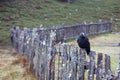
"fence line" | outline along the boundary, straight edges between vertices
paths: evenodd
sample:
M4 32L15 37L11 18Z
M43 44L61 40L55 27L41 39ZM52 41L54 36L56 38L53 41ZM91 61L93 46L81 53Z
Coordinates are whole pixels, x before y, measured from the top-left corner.
M36 32L38 32L39 36L41 34L41 30L43 32L49 32L44 34L47 35L49 35L50 31L52 30L56 31L56 42L61 42L59 41L63 42L64 40L73 39L71 38L75 38L81 33L79 32L83 32L88 35L101 34L99 33L110 32L111 31L112 23L111 21L104 22L100 21L96 23L87 23L85 22L81 24L77 24L68 26L55 27L45 28L38 27L40 28L35 28L37 29ZM23 33L27 35L28 34L33 31L32 29L28 29L23 32ZM18 32L17 33L21 32L20 31L20 29L17 29ZM14 32L15 34L15 31L11 31Z
M98 21L100 22L96 23L86 23L84 22L83 24L79 24L67 26L65 26L54 28L49 28L49 30L51 30L55 29L56 31L57 37L56 37L58 41L63 40L67 40L72 38L76 38L79 34L81 32L83 32L87 34L88 35L101 34L99 33L110 32L111 30L112 22L111 21L105 22Z
M95 60L96 60L95 53L94 51L91 51L90 56L90 61L86 62L85 57L86 52L84 50L80 50L75 46L66 45L65 43L60 44L56 44L56 39L62 35L65 39L65 35L74 34L78 34L78 27L74 29L73 28L75 27L71 26L70 29L68 27L60 28L48 28L50 29L42 28L25 29L23 30L18 27L12 28L11 29L11 39L13 48L15 48L18 53L24 55L28 56L30 61L30 68L34 70L36 75L37 76L38 76L40 80L83 80L87 79L90 80L94 80L94 75L95 73L97 77L96 78L97 80L101 80L103 78L107 80L111 80L110 79L114 80L115 77L110 68L110 56L106 55L105 56L105 62L101 62L103 61L102 56L102 54L98 54L98 62L96 67ZM111 24L110 22L109 26L104 26L98 28L95 26L91 28L92 29L90 30L95 29L94 34L99 33L110 31L111 31ZM79 25L81 31L82 31L81 28L87 29L85 31L86 34L93 34L93 32L88 31L88 25L85 27L80 27ZM85 77L85 65L87 69L88 68L88 77L89 78ZM67 31L70 30L70 33L68 34ZM105 63L105 66L102 64ZM62 36L61 40L63 38ZM101 28L104 27L106 28ZM61 31L63 30L64 32ZM108 25L108 23L106 24ZM70 36L69 37L70 39Z

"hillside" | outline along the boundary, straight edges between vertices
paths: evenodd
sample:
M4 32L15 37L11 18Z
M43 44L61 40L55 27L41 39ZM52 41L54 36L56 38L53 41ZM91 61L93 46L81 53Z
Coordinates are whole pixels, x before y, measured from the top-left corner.
M100 19L106 20L110 20L112 17L115 24L114 26L117 26L120 27L120 0L77 0L70 4L66 3L60 2L57 0L13 0L10 2L1 2L4 0L0 1L0 45L8 45L9 43L9 31L10 27L14 26L27 27L39 27L41 24L46 27L51 26L68 25L78 23L82 23L83 21L92 22L90 21L94 22L98 21ZM119 31L120 29L119 29L116 27L114 29Z

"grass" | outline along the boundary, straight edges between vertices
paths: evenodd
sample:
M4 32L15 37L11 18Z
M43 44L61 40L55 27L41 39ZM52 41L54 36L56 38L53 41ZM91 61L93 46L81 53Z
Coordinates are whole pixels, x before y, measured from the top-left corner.
M39 27L42 23L44 27L55 26L64 25L68 25L72 24L81 23L84 21L91 22L95 22L99 20L100 19L106 20L110 20L112 17L114 21L114 26L118 26L113 29L118 31L118 27L120 24L120 19L119 21L120 15L120 5L119 7L120 2L119 0L113 1L115 0L90 0L92 1L86 0L77 0L70 4L64 3L57 0L33 0L15 0L12 2L0 2L0 44L6 45L9 44L9 28L13 26L28 27Z
M106 34L102 34L94 36L89 36L91 44L91 45L95 46L99 45L100 46L104 45L102 46L109 44L115 43L119 43L120 41L120 35L119 34L105 33Z
M13 54L5 54L3 53L8 53L12 51L4 50L6 51L2 50L0 52L0 80L38 80L38 77L34 76L34 73L29 70L29 64L28 66L29 63L27 57L22 56Z

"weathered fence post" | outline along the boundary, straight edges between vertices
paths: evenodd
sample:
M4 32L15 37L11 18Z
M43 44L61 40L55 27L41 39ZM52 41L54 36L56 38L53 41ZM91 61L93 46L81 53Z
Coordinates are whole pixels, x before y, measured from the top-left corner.
M45 55L46 53L45 53L45 47L46 45L43 44L44 42L42 40L40 40L41 42L40 43L38 38L38 44L35 45L38 46L38 48L36 48L37 50L35 51L37 54L36 54L36 60L38 61L36 62L36 72L37 72L37 74L39 74L40 80L44 80L45 79L45 67L46 67L45 60L44 58L45 58ZM45 37L44 33L45 34L44 31L41 31L42 34L42 37L44 36ZM44 39L42 38L44 40ZM38 37L39 38L39 37Z
M29 52L29 29L28 28L24 28L23 32L24 30L24 37L23 42L24 40L23 44L24 42L23 47L23 55L24 55L28 56ZM21 44L20 42L19 45Z
M58 54L58 78L56 79L61 80L62 80L62 66L61 53L61 47L59 43Z
M67 80L67 64L68 56L67 49L67 45L64 43L63 42L62 49L63 49L62 52L63 50L62 54L62 58L63 62L62 67L63 65L62 69L63 67L63 76L62 80Z
M109 31L110 33L112 30L112 21L111 19L108 25Z
M14 47L18 53L19 49L18 51L19 48L19 42L18 44L19 36L21 31L19 27L17 27L19 26L15 27L15 31L14 38Z
M103 72L102 70L103 68L102 69L103 64L102 61L103 57L102 53L99 53L98 56L97 63L96 76L96 80L101 80L102 78L103 73L102 75Z
M84 80L85 74L84 76L85 68L84 70L85 64L85 60L86 56L85 58L86 54L86 51L82 49L80 49L80 53L78 55L78 80Z
M34 66L35 68L35 61L34 63L35 53L36 55L35 50L35 39L37 36L36 37L37 32L36 34L37 29L35 28L33 28L30 38L31 38L30 42L31 41L30 47L31 45L31 47L29 55L30 65L30 70L31 68L34 72L35 71ZM21 48L24 48L23 46L25 45L23 44L21 46ZM24 35L24 31L23 31L21 36ZM23 43L24 43L24 36L23 38ZM22 54L24 53L23 49L22 50L23 53Z
M39 62L39 57L40 59L39 54L40 54L39 51L39 46L40 48L39 44L39 40L38 36L39 36L37 32L37 28L35 28L33 29L34 33L33 31L32 37L34 38L33 41L32 48L33 46L33 53L32 51L31 55L34 54L35 54L34 59L33 57L33 62L34 64L33 69L35 72L36 76L39 76L39 72L38 65L40 65ZM26 46L25 44L24 46ZM42 62L41 60L40 62ZM42 49L42 48L41 47L41 49ZM24 52L24 54L25 54L25 53ZM41 70L41 67L40 68Z
M120 80L120 52L119 54L119 59L118 70L118 80Z
M15 48L15 37L16 33L14 32L16 32L15 27L14 27L10 29L10 36L11 44L12 48Z
M87 26L87 22L85 20L82 27L82 31L86 34L87 33L86 30Z
M54 77L55 73L55 65L54 67L55 63L55 59L54 61L56 51L55 46L55 42L56 34L54 30L51 30L50 34L50 38L49 51L51 53L49 53L51 57L50 60L50 64L49 62L50 69L49 74L50 72L49 76L49 80L54 80L55 75Z
M111 70L111 67L110 62L111 64L110 59L110 55L109 57L106 53L105 55L105 72L108 72L106 71Z
M73 47L72 53L71 56L71 65L70 69L71 73L70 72L71 75L70 80L76 80L77 78L77 66L78 62L77 64L78 58L78 52L77 47Z
M111 64L110 60L110 56L106 54L105 55L105 76L104 76L106 80L110 80L114 79L114 75L111 70L111 67L110 62Z
M93 51L90 52L90 59L89 66L88 70L89 68L88 75L88 80L94 80L95 67L95 54L97 54Z

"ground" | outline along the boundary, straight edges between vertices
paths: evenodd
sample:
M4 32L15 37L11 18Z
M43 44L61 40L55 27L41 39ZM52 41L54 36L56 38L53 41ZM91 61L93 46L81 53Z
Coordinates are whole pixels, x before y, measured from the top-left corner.
M9 80L7 79L12 80L38 80L37 76L36 78L33 72L29 70L29 62L27 58L27 57L19 55L20 54L15 54L13 50L9 48L5 49L0 49L0 80ZM110 34L106 33L101 35L91 36L89 37L91 45L91 48L92 50L98 52L96 53L100 52L104 54L106 54L110 55L111 59L111 68L114 73L117 73L118 61L118 56L120 52L120 46L117 44L120 43L120 34L118 33L112 33ZM76 40L74 40L70 42L67 43L73 45L77 45Z
M17 55L19 54L12 53L10 49L6 50L8 49L0 49L0 80L38 80L37 77L35 77L33 72L31 70L30 72L29 66L29 62L27 58L28 57Z

